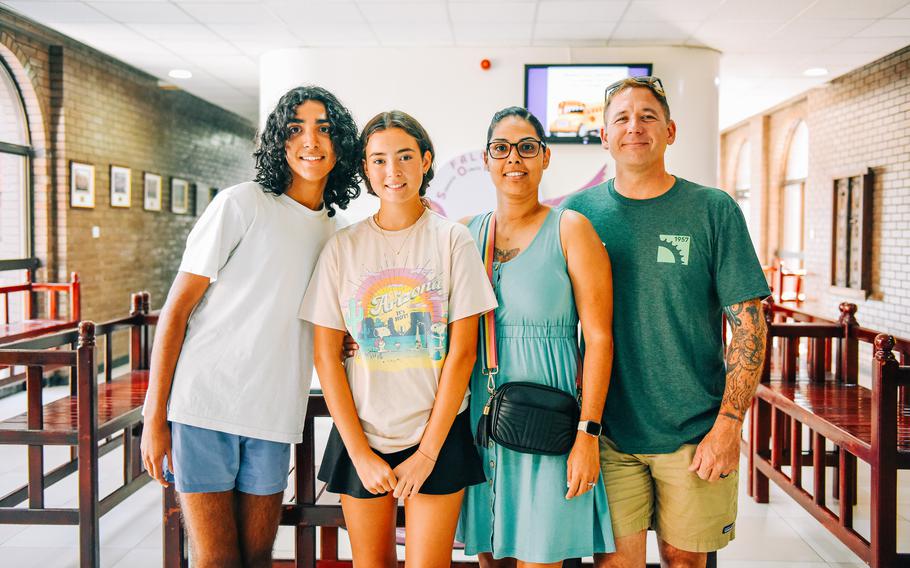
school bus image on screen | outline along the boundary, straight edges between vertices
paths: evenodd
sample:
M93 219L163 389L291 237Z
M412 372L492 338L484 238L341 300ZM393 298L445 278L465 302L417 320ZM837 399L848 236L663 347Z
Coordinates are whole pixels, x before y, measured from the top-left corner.
M551 122L549 126L550 135L556 137L575 137L584 138L588 137L597 138L603 125L603 102L593 103L586 103L578 101L563 101L558 104L558 114Z

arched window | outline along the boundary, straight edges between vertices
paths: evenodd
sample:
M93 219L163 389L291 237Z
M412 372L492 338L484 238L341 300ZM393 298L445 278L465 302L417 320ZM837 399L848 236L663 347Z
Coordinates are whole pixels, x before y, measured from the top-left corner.
M31 149L23 100L10 72L0 59L0 285L22 283L26 276L26 269L32 265L31 236L31 215L29 165ZM10 323L18 321L24 316L21 294L13 294L0 308L0 312L5 311Z
M745 217L751 233L752 231L750 215L751 173L751 144L747 139L740 147L736 161L736 174L734 187L735 191L735 198L741 209Z
M781 241L778 253L782 266L792 270L799 270L803 268L804 247L805 187L809 164L809 133L805 122L801 121L796 127L791 138L787 156L785 179L782 194L781 225Z
M28 162L30 151L28 131L23 102L18 89L8 69L0 61L0 261L27 259L30 255L30 216Z

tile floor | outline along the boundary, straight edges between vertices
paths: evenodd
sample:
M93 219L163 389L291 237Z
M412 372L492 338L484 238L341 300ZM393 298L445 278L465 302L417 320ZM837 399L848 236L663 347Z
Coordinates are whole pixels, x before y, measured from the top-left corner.
M864 566L860 559L822 528L819 523L772 484L770 505L758 505L746 496L742 487L736 540L718 554L719 565L724 568L814 568ZM148 484L101 519L102 566L121 568L160 567L162 554L161 489L153 484ZM0 568L65 568L77 566L77 528L71 527L0 525ZM20 446L0 446L0 496L26 481L26 450ZM900 472L898 550L910 553L910 472ZM48 507L73 507L77 498L75 474L47 489L46 502ZM860 463L859 503L855 513L860 532L869 538L869 470ZM102 495L111 491L119 481L121 452L119 448L102 458L100 484ZM25 403L24 392L0 400L0 419L22 412ZM275 557L293 557L293 531L289 528L281 528L275 547ZM54 467L67 459L68 449L60 447L50 447L45 452L46 468ZM325 420L317 423L317 447L325 444L330 423ZM65 395L65 386L46 389L46 400ZM656 542L651 532L649 547L649 561L656 561ZM349 559L349 552L343 531L340 537L341 554Z

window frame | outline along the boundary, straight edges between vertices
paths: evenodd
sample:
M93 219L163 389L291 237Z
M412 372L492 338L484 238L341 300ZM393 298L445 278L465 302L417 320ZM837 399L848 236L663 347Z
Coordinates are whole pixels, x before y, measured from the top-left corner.
M34 177L32 173L32 166L35 153L32 146L0 141L0 154L9 154L23 157L25 161L25 196L26 218L28 225L25 236L26 244L26 253L24 257L11 259L0 259L0 271L27 269L33 274L39 265L39 260L34 256L35 244L34 189ZM30 125L23 95L15 76L4 60L0 57L0 73L5 73L14 87L23 120L26 138L30 143Z

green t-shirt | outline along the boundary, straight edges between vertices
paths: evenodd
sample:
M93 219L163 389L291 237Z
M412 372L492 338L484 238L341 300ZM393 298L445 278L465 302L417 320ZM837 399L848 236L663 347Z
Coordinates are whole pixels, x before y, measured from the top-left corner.
M628 199L614 190L613 179L569 197L562 207L580 212L592 222L610 255L613 274L614 306L614 366L603 418L606 433L625 453L670 453L687 443L698 443L713 425L719 410L726 381L722 336L722 307L770 294L742 214L734 200L725 192L677 178L671 189L656 198L641 200Z

